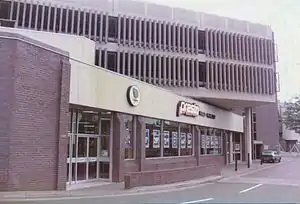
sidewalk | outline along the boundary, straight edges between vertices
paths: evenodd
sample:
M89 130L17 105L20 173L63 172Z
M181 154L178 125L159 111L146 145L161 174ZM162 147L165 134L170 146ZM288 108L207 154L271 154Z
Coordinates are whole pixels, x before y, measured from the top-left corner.
M0 201L8 200L29 199L41 199L45 198L56 199L62 198L66 199L76 197L105 197L118 196L126 194L139 194L152 193L166 191L173 191L183 189L196 187L202 185L206 183L211 183L223 179L230 179L231 177L240 176L264 169L270 168L276 165L281 165L287 162L293 161L295 159L289 159L281 163L273 164L266 164L260 165L260 161L253 161L251 168L247 168L247 163L238 163L238 171L234 171L234 164L230 164L225 167L222 171L220 176L212 176L200 179L177 183L172 184L152 186L138 187L132 189L126 190L124 188L124 183L110 183L103 185L88 188L65 191L61 191L25 192L0 192Z

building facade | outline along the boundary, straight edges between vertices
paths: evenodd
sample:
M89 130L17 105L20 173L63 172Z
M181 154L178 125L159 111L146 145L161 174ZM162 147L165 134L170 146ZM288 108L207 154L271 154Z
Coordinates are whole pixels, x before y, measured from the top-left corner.
M3 39L12 38L18 46L14 46L20 63L15 64L2 56L8 62L7 67L14 67L26 75L23 67L18 67L21 62L32 59L37 64L30 64L31 74L37 73L36 78L41 77L45 69L52 64L52 70L62 70L57 76L53 72L46 74L61 84L55 88L62 95L55 95L53 91L47 89L56 102L49 111L56 110L51 122L57 120L65 124L65 116L69 119L69 131L65 130L66 126L42 121L41 126L49 125L54 132L47 132L54 140L58 138L58 146L46 147L37 150L36 144L29 142L27 151L45 157L45 151L51 151L52 158L47 157L51 176L41 179L44 165L36 159L36 175L30 178L27 172L18 167L10 171L7 167L16 162L14 157L3 165L2 171L6 174L1 190L62 189L69 185L103 179L115 182L125 181L125 187L173 182L219 173L221 168L235 159L244 160L253 153L252 109L263 105L274 104L276 100L276 55L273 32L269 27L231 19L180 9L140 2L118 0L84 1L25 1L0 1L0 20ZM48 56L56 55L44 62L37 60L36 54L40 48ZM28 45L32 48L32 55L25 58L20 57ZM128 103L126 98L139 93L142 97ZM10 129L6 131L7 139L19 136ZM46 83L39 93L31 83L34 92L42 94L47 88ZM20 120L14 127L26 129ZM20 93L15 93L15 98L27 97ZM20 165L27 159L21 156L18 161ZM17 81L8 81L7 86L11 87ZM7 117L13 118L18 116L8 112ZM8 148L4 155L13 154ZM8 101L8 95L3 94L3 99ZM131 86L138 87L127 93ZM36 135L38 141L44 140L40 136ZM39 188L34 182L42 183ZM45 110L42 118L47 117ZM271 136L272 132L263 132ZM38 102L36 98L29 99Z

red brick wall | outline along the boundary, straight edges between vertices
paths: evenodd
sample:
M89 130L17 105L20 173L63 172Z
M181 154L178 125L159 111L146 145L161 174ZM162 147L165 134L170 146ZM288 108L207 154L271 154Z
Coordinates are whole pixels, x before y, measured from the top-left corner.
M5 148L0 148L0 155L1 161L0 174L8 175L0 177L0 190L47 190L64 189L66 184L67 135L68 121L68 113L70 65L67 57L55 53L28 43L15 39L6 39L0 37L0 49L1 75L5 80L1 80L0 105L1 117L0 126L1 138L0 147L4 146L9 147L9 151ZM10 103L11 109L7 108ZM3 158L7 158L3 162Z

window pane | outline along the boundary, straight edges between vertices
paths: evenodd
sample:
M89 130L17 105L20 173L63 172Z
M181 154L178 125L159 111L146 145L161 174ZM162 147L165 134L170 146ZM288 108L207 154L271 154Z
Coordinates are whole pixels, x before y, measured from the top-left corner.
M178 123L176 122L164 121L163 123L164 147L163 152L163 156L178 156L178 140L179 142L178 135Z
M199 154L204 155L205 155L207 151L206 148L207 147L206 142L207 128L201 127L201 139L200 137L201 141L201 153Z
M192 155L193 153L193 136L192 125L184 124L180 124L180 154L181 156Z
M133 159L134 157L134 148L133 131L133 116L127 115L125 115L125 121L124 119L125 125L124 123L126 132L125 137L125 159Z
M209 128L209 129L206 136L206 144L207 154L212 154L216 155L222 154L222 141L221 130L217 129L215 129Z
M146 131L145 134L145 144L146 158L153 157L160 157L161 155L160 141L161 137L160 130L161 132L161 121L156 119L145 118Z
M83 134L99 134L99 115L97 112L89 111L84 111L80 113L78 113L79 126L78 129L78 133Z

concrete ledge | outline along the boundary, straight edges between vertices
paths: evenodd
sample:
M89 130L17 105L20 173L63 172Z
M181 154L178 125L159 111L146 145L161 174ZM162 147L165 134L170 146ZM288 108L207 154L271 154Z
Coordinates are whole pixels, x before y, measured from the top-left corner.
M157 185L168 184L190 180L202 178L210 176L220 176L221 172L222 166L214 165L202 165L204 166L199 166L183 168L169 169L151 171L133 172L127 173L124 177L124 181L125 189L128 189L140 186L148 186Z

